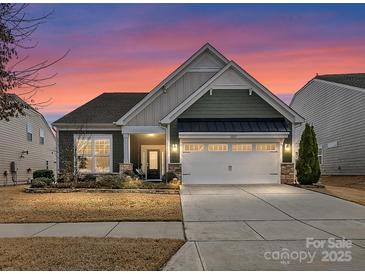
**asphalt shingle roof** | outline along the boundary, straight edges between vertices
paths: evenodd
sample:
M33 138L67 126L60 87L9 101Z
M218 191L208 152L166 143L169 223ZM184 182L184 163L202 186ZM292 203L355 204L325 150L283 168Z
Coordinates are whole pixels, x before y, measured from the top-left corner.
M337 74L317 75L314 79L318 79L337 83L365 89L365 73L353 73L351 74Z
M181 132L288 132L289 130L288 124L286 123L285 119L277 118L248 119L244 118L214 119L216 118L202 119L191 119L188 118L184 119L178 119L178 131Z
M148 94L148 93L133 92L127 93L119 92L121 93L104 93L62 117L52 124L65 123L110 123L115 122L119 119Z

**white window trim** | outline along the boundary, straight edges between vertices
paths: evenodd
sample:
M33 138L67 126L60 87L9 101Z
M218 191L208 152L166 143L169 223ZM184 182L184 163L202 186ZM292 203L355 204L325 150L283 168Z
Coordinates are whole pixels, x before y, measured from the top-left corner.
M106 174L113 173L113 138L112 134L92 134L87 133L89 134L74 134L74 171L76 170L77 158L76 141L81 137L86 136L90 137L90 140L92 140L91 156L92 158L91 172L83 172L81 173L102 174ZM95 172L95 159L94 144L93 140L101 138L108 139L110 140L110 144L109 165L109 172Z

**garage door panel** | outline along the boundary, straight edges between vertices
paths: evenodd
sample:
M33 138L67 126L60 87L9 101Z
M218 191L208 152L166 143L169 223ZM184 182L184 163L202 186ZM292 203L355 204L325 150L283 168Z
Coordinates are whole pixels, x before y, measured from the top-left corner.
M254 150L250 152L234 152L230 149L226 152L208 152L206 143L204 152L196 152L182 153L181 158L184 184L260 184L279 183L279 174L280 156L279 152L259 152Z

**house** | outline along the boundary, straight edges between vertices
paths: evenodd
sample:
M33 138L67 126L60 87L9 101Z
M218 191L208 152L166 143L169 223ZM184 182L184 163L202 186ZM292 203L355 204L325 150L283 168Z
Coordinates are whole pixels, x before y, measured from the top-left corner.
M322 174L327 175L365 175L365 73L359 73L357 74L342 74L318 75L311 80L295 94L291 102L290 106L299 113L311 124L313 124L316 134L319 147L319 158ZM300 141L300 136L303 129L301 126L295 133L295 141L297 148Z
M8 94L9 98L22 101L27 107L25 110L25 115L20 115L12 118L8 121L0 120L0 185L7 185L27 183L32 177L33 171L41 169L52 169L55 173L56 165L56 138L51 128L41 113L27 104L14 94Z
M294 168L292 148L292 136L295 128L305 120L233 61L229 60L209 44L206 44L152 90L148 93L105 93L66 115L53 123L57 133L58 149L60 154L59 169L65 168L64 162L71 163L77 168L79 163L87 161L78 171L94 173L115 173L137 168L143 170L146 180L160 180L165 171L171 171L180 176L184 184L244 184L294 182Z

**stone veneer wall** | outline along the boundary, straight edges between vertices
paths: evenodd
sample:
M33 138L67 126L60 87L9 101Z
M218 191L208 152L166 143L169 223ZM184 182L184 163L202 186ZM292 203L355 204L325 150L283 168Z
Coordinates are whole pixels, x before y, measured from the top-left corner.
M172 172L176 174L179 180L181 180L182 176L180 175L182 175L182 171L181 164L179 163L169 163L168 166L168 172Z
M133 164L131 163L120 163L119 166L119 174L122 174L127 171L133 171Z
M294 163L281 163L281 183L284 184L294 184L295 182L295 176L294 167Z

